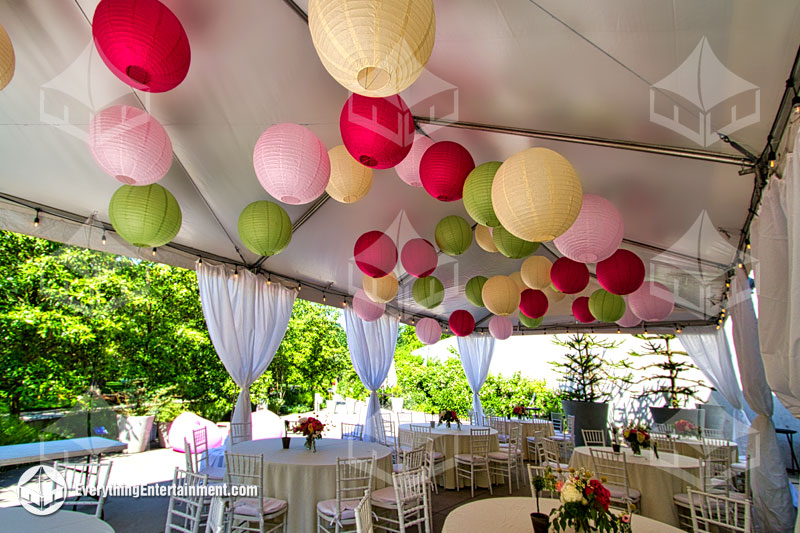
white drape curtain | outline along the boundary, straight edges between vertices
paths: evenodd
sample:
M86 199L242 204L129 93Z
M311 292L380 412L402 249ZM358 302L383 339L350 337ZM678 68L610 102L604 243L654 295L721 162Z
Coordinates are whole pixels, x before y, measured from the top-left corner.
M223 265L212 265L207 262L197 262L196 269L203 312L211 340L217 353L226 369L240 390L231 421L233 423L251 423L250 386L269 366L281 342L287 328L296 294L295 290L286 289L277 283L268 284L266 278L244 270L236 275Z
M392 363L398 335L399 321L397 316L385 314L376 321L366 322L360 319L350 306L344 311L347 340L352 363L355 371L366 388L370 391L362 439L369 442L378 440L380 433L376 426L380 412L380 406L377 391L386 379Z
M479 392L487 377L495 346L495 339L490 335L479 335L474 333L469 336L456 338L461 361L469 385L473 393L473 410L480 421L484 418Z
M752 301L748 278L742 269L737 269L732 285L731 306L731 318L733 322L733 336L745 400L757 415L751 424L751 433L748 439L747 452L752 461L751 483L757 530L764 532L784 532L793 530L795 513L788 481L772 420L773 408L772 394L766 380L764 364L760 353L758 326Z
M677 336L693 361L734 409L739 410L743 409L742 398L742 390L735 372L730 348L724 328L710 332L706 329L694 328L686 328Z

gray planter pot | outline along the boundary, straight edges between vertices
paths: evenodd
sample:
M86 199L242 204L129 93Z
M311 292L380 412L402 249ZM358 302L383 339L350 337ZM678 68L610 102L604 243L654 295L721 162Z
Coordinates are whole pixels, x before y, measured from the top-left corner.
M716 405L706 404L704 405L699 405L698 409L703 412L701 414L703 421L703 427L708 428L721 430L726 439L732 439L732 429L731 417L727 415L723 407Z
M649 408L652 417L655 424L673 424L680 420L685 420L701 427L703 423L703 417L701 412L697 409L661 407L651 407Z
M168 436L169 430L172 424L171 420L170 422L156 422L157 432L157 439L161 448L169 448L170 446Z
M127 453L139 453L146 450L150 440L154 419L153 415L147 416L133 416L129 417L117 416L117 424L119 432L119 440L128 444Z
M608 403L602 402L584 402L569 400L562 400L562 407L565 414L575 416L575 446L584 446L584 442L582 434L583 429L603 430L606 434L607 442L610 442L607 429L608 415Z

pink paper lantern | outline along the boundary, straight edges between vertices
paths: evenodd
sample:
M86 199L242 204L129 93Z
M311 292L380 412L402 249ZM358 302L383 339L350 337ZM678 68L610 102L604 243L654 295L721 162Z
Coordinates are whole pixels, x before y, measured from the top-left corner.
M585 264L577 262L565 257L561 257L554 262L551 268L550 274L552 283L558 291L567 294L576 294L585 289L588 285L590 277L589 271Z
M399 95L381 98L372 98L354 93L348 99L343 107L340 117L340 130L343 143L354 159L367 167L382 169L394 167L406 157L411 149L414 137L415 128L412 115L408 107Z
M645 275L645 266L643 262L635 253L619 248L614 254L597 264L596 269L597 279L601 286L611 293L619 295L625 295L634 292L642 285Z
M435 143L427 136L416 134L411 148L407 156L399 163L394 168L400 178L409 185L416 187L422 187L419 170L422 157L427 149Z
M433 273L437 266L438 262L438 255L432 243L423 238L416 238L410 240L403 246L400 257L402 265L408 274L418 278L422 278L428 276Z
M469 173L475 168L474 160L467 150L459 144L451 141L441 141L434 144L426 150L421 160L419 169L422 185L430 195L439 200L449 202L461 199L463 195L463 186Z
M191 447L193 447L193 431L202 428L206 428L207 443L208 449L220 446L224 443L226 435L225 430L219 427L213 422L191 412L183 412L175 418L170 426L168 434L168 441L173 450L180 452L185 452L185 441L189 442Z
M364 233L357 240L354 247L354 259L359 269L365 274L374 278L380 278L386 276L393 270L397 263L398 255L396 246L390 237L382 232L376 230Z
M614 205L606 199L597 195L585 194L580 212L577 218L567 231L554 239L554 243L563 256L582 263L593 263L607 258L615 252L621 243L624 232L624 227L621 215Z
M648 322L664 320L671 314L674 308L674 297L671 291L667 287L660 283L652 281L645 281L642 286L627 297L627 304L632 311L636 316L644 321Z
M417 337L423 344L428 345L434 344L440 340L442 333L440 324L435 320L431 318L422 318L417 324L415 329Z
M530 289L526 289L521 292L519 309L523 314L529 318L539 318L545 315L549 307L549 303L546 295L540 290Z
M456 310L451 315L449 319L449 325L450 329L456 336L460 336L462 337L470 335L475 329L475 321L473 316L468 311L462 310Z
M641 323L641 319L635 315L628 304L627 299L626 298L626 309L624 315L616 322L619 326L627 328L635 327Z
M584 296L575 299L572 304L572 312L577 321L583 323L591 323L596 320L589 308L589 297Z
M385 313L385 304L381 303L377 303L370 299L362 289L358 289L353 297L353 308L357 316L361 319L367 322L371 322L380 318Z
M253 163L258 179L264 189L277 200L287 204L296 205L311 202L324 192L330 176L330 159L323 143L307 128L296 124L282 123L269 127L259 138L254 148Z
M512 335L513 329L513 325L510 319L506 316L494 316L489 323L489 332L496 340L506 340Z
M161 124L146 112L138 108L125 105L117 105L102 110L93 117L89 125L88 144L93 157L103 171L112 176L122 183L130 185L149 185L161 179L168 171L172 162L172 146L169 136Z

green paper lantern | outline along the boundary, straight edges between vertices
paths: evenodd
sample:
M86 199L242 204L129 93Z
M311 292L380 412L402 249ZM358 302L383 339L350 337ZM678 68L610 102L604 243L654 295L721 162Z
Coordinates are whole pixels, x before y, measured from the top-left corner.
M495 161L489 161L474 168L467 177L463 187L463 200L464 206L472 219L479 224L491 227L498 227L500 223L492 206L492 183L497 170L503 163Z
M626 305L622 296L616 295L609 292L604 289L598 289L589 297L589 310L596 319L602 322L613 323L620 319L624 314L626 309Z
M123 185L113 194L109 204L109 217L114 229L124 240L137 247L155 248L166 244L176 237L181 227L182 215L178 202L172 194L162 186L156 183L144 186Z
M493 228L493 241L498 250L505 256L514 259L519 259L529 256L537 250L539 246L539 242L534 242L526 241L515 236L501 226Z
M543 317L535 318L531 318L526 316L519 311L519 316L520 324L526 327L531 328L536 328L541 325L542 321L543 321Z
M441 219L437 225L435 231L435 238L437 245L441 251L449 255L454 256L463 254L471 245L473 237L471 228L468 222L460 216L452 215Z
M428 309L434 308L442 303L444 298L444 287L441 281L434 276L426 276L428 277L416 279L412 287L412 294L415 301L420 305Z
M252 252L260 256L272 256L278 254L288 246L292 237L291 221L285 210L279 205L270 201L257 201L251 203L241 212L238 222L238 233L244 245Z
M474 305L478 307L484 307L482 296L482 289L488 278L481 276L476 276L470 279L469 279L465 287L465 292L467 300Z

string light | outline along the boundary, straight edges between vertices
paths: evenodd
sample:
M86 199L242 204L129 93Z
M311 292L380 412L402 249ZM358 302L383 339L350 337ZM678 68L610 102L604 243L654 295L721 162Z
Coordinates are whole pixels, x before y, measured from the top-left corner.
M297 290L299 293L302 289L302 285L300 284L298 284Z
M676 333L680 334L682 331L680 327L681 326L677 326L675 332L676 330Z
M791 102L793 111L795 115L796 115L800 114L800 96L796 93Z
M238 279L238 267L235 267L234 278L234 279Z
M322 300L324 304L327 301L325 293L323 293Z
M410 321L410 322L412 326L415 325L415 321L413 317L412 317Z
M34 228L38 228L40 221L39 217L40 209L37 208L35 211L35 217L33 223Z
M198 265L202 264L202 257L198 257Z
M744 268L744 264L741 262L738 263L738 268L742 269Z
M347 306L347 301L348 300L344 299L342 305L345 309Z
M107 244L106 233L104 228L102 235L101 239L101 243L104 245L106 245Z
M157 252L157 248L154 247L152 250L152 256L154 256L155 257Z
M267 285L271 285L271 273L268 274Z
M730 288L730 281L726 281L726 288Z
M720 327L722 326L718 325L716 326L716 330L720 330Z
M746 248L748 251L751 250L751 243L749 242L746 243Z
M621 334L621 329L619 328L617 328L617 334Z

